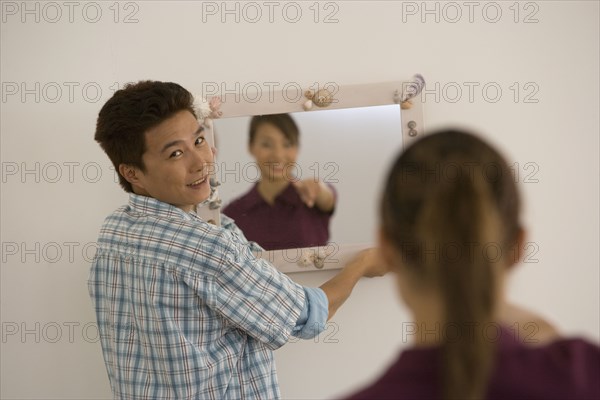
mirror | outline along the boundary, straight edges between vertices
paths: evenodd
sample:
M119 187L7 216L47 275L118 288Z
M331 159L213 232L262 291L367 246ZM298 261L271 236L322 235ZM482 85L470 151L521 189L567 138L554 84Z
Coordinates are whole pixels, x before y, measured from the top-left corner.
M375 239L376 213L378 198L385 171L402 146L402 138L399 105L384 106L291 113L300 131L298 156L295 167L289 171L298 179L316 178L334 187L337 195L336 206L329 225L329 241L336 243L373 243ZM221 183L219 190L223 206L250 190L261 177L254 158L248 153L248 132L251 116L218 119L214 121L214 134L218 151L217 162L217 176Z
M267 96L245 94L241 100L239 95L227 93L225 98L221 97L221 117L211 121L217 150L217 155L214 178L221 183L217 189L217 202L224 208L233 200L247 193L260 179L260 171L248 148L249 125L252 115L289 113L299 128L299 146L294 175L299 179L317 178L334 186L337 196L335 210L329 225L329 244L320 247L260 252L259 256L266 258L283 272L298 272L307 270L340 268L359 251L375 244L379 196L387 168L400 150L423 133L421 91L424 86L424 79L416 74L412 81L379 83L363 85L335 86L334 91L320 90L297 97L291 102L289 93L271 93Z

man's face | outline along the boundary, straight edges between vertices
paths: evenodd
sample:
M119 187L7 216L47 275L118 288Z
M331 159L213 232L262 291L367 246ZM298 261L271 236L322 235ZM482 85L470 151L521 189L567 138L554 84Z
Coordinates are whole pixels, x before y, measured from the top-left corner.
M214 165L214 157L213 150L205 139L203 128L192 114L188 111L181 111L157 126L145 132L145 139L146 149L142 157L145 168L145 172L135 167L135 178L132 183L135 193L148 196L180 208L187 212L194 210L195 206L208 198L210 194L209 175Z

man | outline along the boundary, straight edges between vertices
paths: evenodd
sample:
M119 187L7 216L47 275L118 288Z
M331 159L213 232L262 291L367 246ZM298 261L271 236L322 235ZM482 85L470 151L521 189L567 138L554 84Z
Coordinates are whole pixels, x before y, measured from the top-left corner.
M218 227L201 220L194 212L195 207L211 195L208 176L214 161L214 152L205 139L202 125L197 120L193 106L193 97L187 90L174 83L144 81L129 85L115 93L99 112L95 137L119 173L120 184L129 194L129 204L118 209L105 220L98 239L98 249L90 273L89 288L96 312L104 357L114 397L122 399L181 399L280 398L272 351L286 343L291 335L309 339L323 331L326 322L346 299L361 276L379 276L385 273L374 251L361 254L337 275L319 288L302 287L253 254L246 239L235 230Z

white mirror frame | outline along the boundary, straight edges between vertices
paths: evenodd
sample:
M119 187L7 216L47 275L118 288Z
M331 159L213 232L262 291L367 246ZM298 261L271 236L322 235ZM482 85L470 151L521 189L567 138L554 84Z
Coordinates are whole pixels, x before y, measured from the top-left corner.
M299 96L297 87L292 88L292 92L283 90L270 92L234 93L228 92L220 97L222 103L220 109L222 118L284 113L292 113L398 104L401 120L402 143L403 149L424 134L421 92L424 87L423 77L416 75L412 79L403 81L384 82L368 84L344 85L340 86L330 83L321 86L313 85ZM267 251L256 253L257 256L267 260L283 273L288 273L340 269L359 252L374 245L373 243L355 244L338 244L332 242L325 246ZM198 215L205 220L220 225L220 200L216 187L210 202L205 202L197 208ZM206 136L210 144L214 146L213 121L206 117L204 121L207 128ZM326 106L328 96L332 103ZM311 101L306 95L310 97L316 93Z

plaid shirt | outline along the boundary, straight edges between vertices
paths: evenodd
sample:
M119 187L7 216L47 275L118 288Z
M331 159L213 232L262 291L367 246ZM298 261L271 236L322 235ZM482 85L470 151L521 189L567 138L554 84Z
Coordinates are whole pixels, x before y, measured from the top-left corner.
M323 330L327 314L327 304L322 291L302 287L250 252L254 246L231 229L217 227L203 221L195 215L149 197L131 194L129 204L120 208L106 219L99 235L97 252L91 268L88 285L96 313L104 358L114 397L120 399L220 399L257 398L272 399L280 397L272 350L284 345L292 334L303 338L312 337Z

